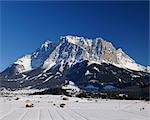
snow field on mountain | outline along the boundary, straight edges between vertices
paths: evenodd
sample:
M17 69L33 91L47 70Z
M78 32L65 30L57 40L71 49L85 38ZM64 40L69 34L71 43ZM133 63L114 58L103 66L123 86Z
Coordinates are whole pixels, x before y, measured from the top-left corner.
M150 116L150 103L148 102L136 100L131 101L129 100L119 100L93 99L89 99L89 100L85 98L82 99L73 97L68 97L67 96L68 100L64 100L62 99L67 97L66 96L54 95L44 95L27 96L16 95L18 96L10 97L0 97L0 120L149 120ZM27 102L27 100L32 102L35 106L31 108L26 108L25 106ZM60 108L60 104L64 103L65 104L64 108ZM17 101L16 98L20 98Z

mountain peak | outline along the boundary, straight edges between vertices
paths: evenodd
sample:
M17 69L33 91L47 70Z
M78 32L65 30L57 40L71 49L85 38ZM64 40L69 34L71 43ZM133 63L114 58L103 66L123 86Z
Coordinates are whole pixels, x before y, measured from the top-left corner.
M78 45L79 43L80 45L87 44L91 44L92 45L94 43L98 43L100 46L101 43L106 45L113 46L111 42L105 40L101 37L98 37L94 39L90 38L83 37L79 36L68 35L66 36L62 36L61 35L60 40L69 42L70 43Z
M62 36L59 38L63 41L66 41L73 44L78 44L79 42L80 41L84 39L84 37L72 36L73 35L68 35L66 36Z

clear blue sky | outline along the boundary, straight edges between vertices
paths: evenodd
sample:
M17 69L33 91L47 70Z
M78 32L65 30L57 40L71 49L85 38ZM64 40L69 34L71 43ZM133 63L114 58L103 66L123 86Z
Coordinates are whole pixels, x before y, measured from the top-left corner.
M90 38L102 37L112 42L117 48L120 47L134 59L139 63L144 65L148 65L148 58L149 26L149 2L79 2L27 2L23 2L1 2L1 18L0 20L1 24L1 28L0 35L1 33L0 46L0 71L4 70L7 67L15 61L20 57L26 54L29 54L35 51L44 41L48 39L58 41L60 35L75 35L82 36Z

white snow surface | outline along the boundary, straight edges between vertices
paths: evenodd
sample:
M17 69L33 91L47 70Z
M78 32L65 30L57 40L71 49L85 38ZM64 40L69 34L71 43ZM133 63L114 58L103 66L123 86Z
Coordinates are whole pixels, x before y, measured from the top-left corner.
M85 75L89 75L90 73L88 69L85 74Z
M96 67L94 67L95 70L99 72L99 69Z
M31 62L31 55L26 55L16 61L15 64L16 64L20 65L24 67L24 69L18 69L18 72L21 72L19 73L23 72L28 71L32 69Z
M70 81L69 82L67 85L63 86L62 85L62 89L70 90L74 90L75 92L79 92L80 90L80 88L75 85L74 82Z
M69 100L62 100L62 98L67 96L53 95L39 95L31 96L33 95L28 96L24 95L18 95L16 96L0 97L0 120L149 120L150 116L150 103L148 102L136 100L118 100L92 99L90 102L88 99L84 98L83 99L72 97L68 97ZM26 108L25 106L28 102L33 103L34 107L30 108ZM65 104L64 108L60 108L60 104L61 104L63 103ZM15 100L18 96L19 100Z

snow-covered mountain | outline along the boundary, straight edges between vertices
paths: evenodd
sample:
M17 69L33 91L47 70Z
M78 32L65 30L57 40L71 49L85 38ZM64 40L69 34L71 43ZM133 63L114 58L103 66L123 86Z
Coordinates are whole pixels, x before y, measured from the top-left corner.
M93 66L93 64L99 67L103 68L111 67L110 71L112 71L114 75L118 72L113 70L118 69L120 69L120 71L122 71L122 74L127 74L125 73L121 69L123 69L126 71L130 71L141 72L141 74L146 71L146 67L136 63L133 59L126 54L121 48L117 49L114 47L112 43L105 40L101 38L91 39L86 38L82 37L73 36L67 35L69 36L64 36L60 37L60 41L59 44L56 44L51 41L47 40L46 42L42 44L40 48L37 49L34 53L30 55L26 55L21 58L20 58L9 67L0 74L0 78L6 81L14 81L21 80L18 82L25 83L27 84L22 85L25 87L33 86L31 87L36 86L37 83L41 85L40 88L44 84L51 80L58 79L52 84L57 83L59 83L61 79L62 80L68 79L68 76L72 73L73 73L78 69L82 68L82 66L86 66L86 70L83 72L84 69L81 70L85 76L89 74L86 74L91 70L88 70L88 66ZM30 80L34 83L26 83L27 81L24 80ZM99 68L98 72L101 72L101 74L105 74ZM112 69L111 65L116 67ZM91 75L94 75L93 71ZM130 79L130 75L128 76L129 78L127 79ZM20 83L16 83L19 85L20 87ZM47 87L50 84L46 84ZM108 73L109 73L107 69L106 71ZM119 80L117 77L119 76L115 77ZM42 82L40 81L43 80Z
M83 60L87 60L93 63L97 63L99 64L103 63L107 63L115 65L118 67L132 69L130 70L143 71L147 68L138 64L124 52L123 52L121 48L117 49L113 46L111 42L106 41L101 38L92 39L88 39L83 37L71 36L65 36L60 38L61 40L60 44L58 46L54 45L51 41L46 41L43 45L42 43L41 47L34 52L33 55L28 55L24 56L16 61L14 64L20 65L23 67L19 68L18 67L18 72L23 72L31 70L41 66L44 68L49 69L54 65L58 64L62 64L61 65L62 68L64 64L68 63L69 66Z

